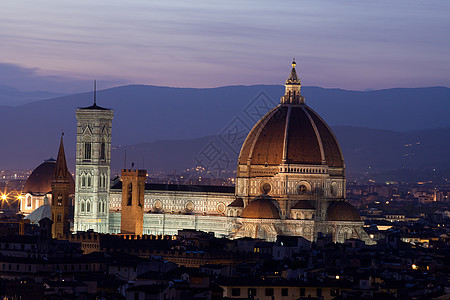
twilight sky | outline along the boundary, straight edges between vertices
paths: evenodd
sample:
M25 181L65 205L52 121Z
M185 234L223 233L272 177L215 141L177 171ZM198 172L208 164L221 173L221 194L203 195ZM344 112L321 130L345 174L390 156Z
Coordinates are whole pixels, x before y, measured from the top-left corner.
M368 1L364 0L322 1L314 0L294 1L206 1L90 0L15 0L0 2L0 85L8 85L24 90L46 90L62 92L86 91L91 89L93 79L97 79L101 88L127 83L187 87L213 87L227 85L283 84L289 72L292 57L296 57L298 70L303 84L359 90L398 87L450 86L450 0L388 0Z

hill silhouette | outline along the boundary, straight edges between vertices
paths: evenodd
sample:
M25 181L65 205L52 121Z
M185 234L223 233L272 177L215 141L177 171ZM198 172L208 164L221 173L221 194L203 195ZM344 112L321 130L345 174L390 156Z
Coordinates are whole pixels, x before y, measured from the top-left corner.
M141 143L150 143L160 140L187 140L218 135L237 117L250 129L257 120L247 113L247 108L263 98L273 106L279 103L284 87L276 85L236 86L202 89L178 88L129 85L98 91L97 100L100 106L114 108L113 133L112 140L113 146L133 145ZM306 99L306 103L320 114L329 125L336 126L366 127L396 131L414 131L410 139L415 140L415 134L420 134L425 141L428 135L417 130L450 126L450 120L447 116L450 109L450 89L443 87L400 89L391 89L375 91L352 91L314 87L303 87L302 92ZM56 155L61 130L65 132L65 143L67 156L73 159L75 151L76 108L91 105L93 97L91 92L38 101L14 107L8 106L0 106L0 125L2 129L2 144L0 148L0 168L5 169L33 168L41 163L43 159ZM357 156L366 151L364 146L362 150L352 153L362 164L363 156ZM383 148L375 151L388 151L387 146L375 143L370 145ZM344 149L347 137L343 134L339 140ZM385 132L387 138L395 139L396 133ZM348 168L351 168L349 157L344 151ZM357 138L355 129L348 140ZM381 157L377 164L388 165ZM361 134L360 140L365 138L367 132ZM149 162L151 158L144 158Z

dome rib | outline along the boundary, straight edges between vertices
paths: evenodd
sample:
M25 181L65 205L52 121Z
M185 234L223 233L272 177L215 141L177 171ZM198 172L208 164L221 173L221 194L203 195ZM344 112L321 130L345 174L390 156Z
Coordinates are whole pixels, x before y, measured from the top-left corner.
M282 162L285 163L286 163L288 154L288 139L286 138L288 135L290 123L290 118L292 110L292 106L289 106L288 109L287 115L285 128L284 135L284 140L283 153Z
M314 121L320 133L325 156L327 165L333 167L337 167L344 168L345 164L341 148L338 142L336 137L331 129L317 113L309 107L305 105L305 109L309 111L310 115Z
M286 163L293 164L311 164L318 165L322 164L322 160L320 152L320 145L315 132L314 133L314 128L309 118L301 106L293 106L290 118L288 132L286 139L287 141L287 152Z
M244 165L248 163L248 162L251 158L251 153L252 153L255 141L259 136L260 132L265 125L267 123L271 116L270 114L275 112L277 106L270 111L262 118L257 122L248 135L245 140L242 147L238 160L238 164Z
M320 150L322 162L322 164L325 164L326 158L325 160L325 155L322 141L321 136L317 128L317 126L311 116L307 111L303 105L302 109L308 117L312 125L318 141L318 143Z
M266 128L266 124L270 121L277 112L280 105L278 105L270 111L262 118L260 120L254 127L249 134L243 144L241 152L237 163L241 164L246 165L252 160L254 151L255 150L255 146L259 139L263 130ZM264 164L265 162L261 163Z

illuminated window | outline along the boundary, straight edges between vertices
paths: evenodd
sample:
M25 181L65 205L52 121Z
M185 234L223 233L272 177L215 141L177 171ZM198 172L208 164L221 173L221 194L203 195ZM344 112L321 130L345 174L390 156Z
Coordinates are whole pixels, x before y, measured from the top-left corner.
M31 196L28 196L27 199L27 207L31 207Z
M249 298L257 296L256 295L256 290L257 292L256 288L248 288L248 296Z

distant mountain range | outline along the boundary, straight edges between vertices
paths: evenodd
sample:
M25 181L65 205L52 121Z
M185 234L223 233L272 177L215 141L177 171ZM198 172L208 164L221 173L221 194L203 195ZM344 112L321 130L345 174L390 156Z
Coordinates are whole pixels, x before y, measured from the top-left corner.
M16 106L40 100L59 97L65 95L61 93L50 92L46 91L39 91L25 92L9 86L4 85L0 85L0 106Z
M264 112L279 103L279 99L283 94L283 86L262 85L258 86L233 86L204 89L174 88L151 86L124 86L98 91L97 100L99 105L114 109L113 132L112 142L115 148L113 152L113 166L123 167L123 146L146 147L151 150L137 155L136 160L150 169L164 168L168 170L177 170L189 167L194 153L202 149L202 143L209 139L203 137L218 135L235 124L240 123L243 129L249 130ZM308 105L320 114L328 124L333 126L343 150L348 170L363 170L367 167L385 169L406 165L428 166L442 164L446 162L445 153L449 152L449 133L450 89L443 87L396 89L369 91L352 91L314 87L303 87L302 92ZM66 155L72 163L75 151L75 137L76 127L75 108L92 105L92 92L32 102L18 106L0 106L1 141L0 150L0 169L24 168L31 169L50 156L56 157L61 130L65 132Z
M374 173L397 169L407 169L411 170L426 169L450 170L450 138L450 127L443 128L404 132L403 133L385 130L342 126L331 127L341 146L346 164L347 172L362 173L367 172ZM200 157L203 150L210 143L218 140L217 135L187 140L170 140L136 144L128 146L114 147L112 154L112 168L118 170L124 167L125 149L127 153L127 166L133 161L137 167L155 171L183 170L195 166L196 162L195 158ZM236 169L237 155L227 148L218 149L228 154L228 159L233 162L228 165L228 170Z

